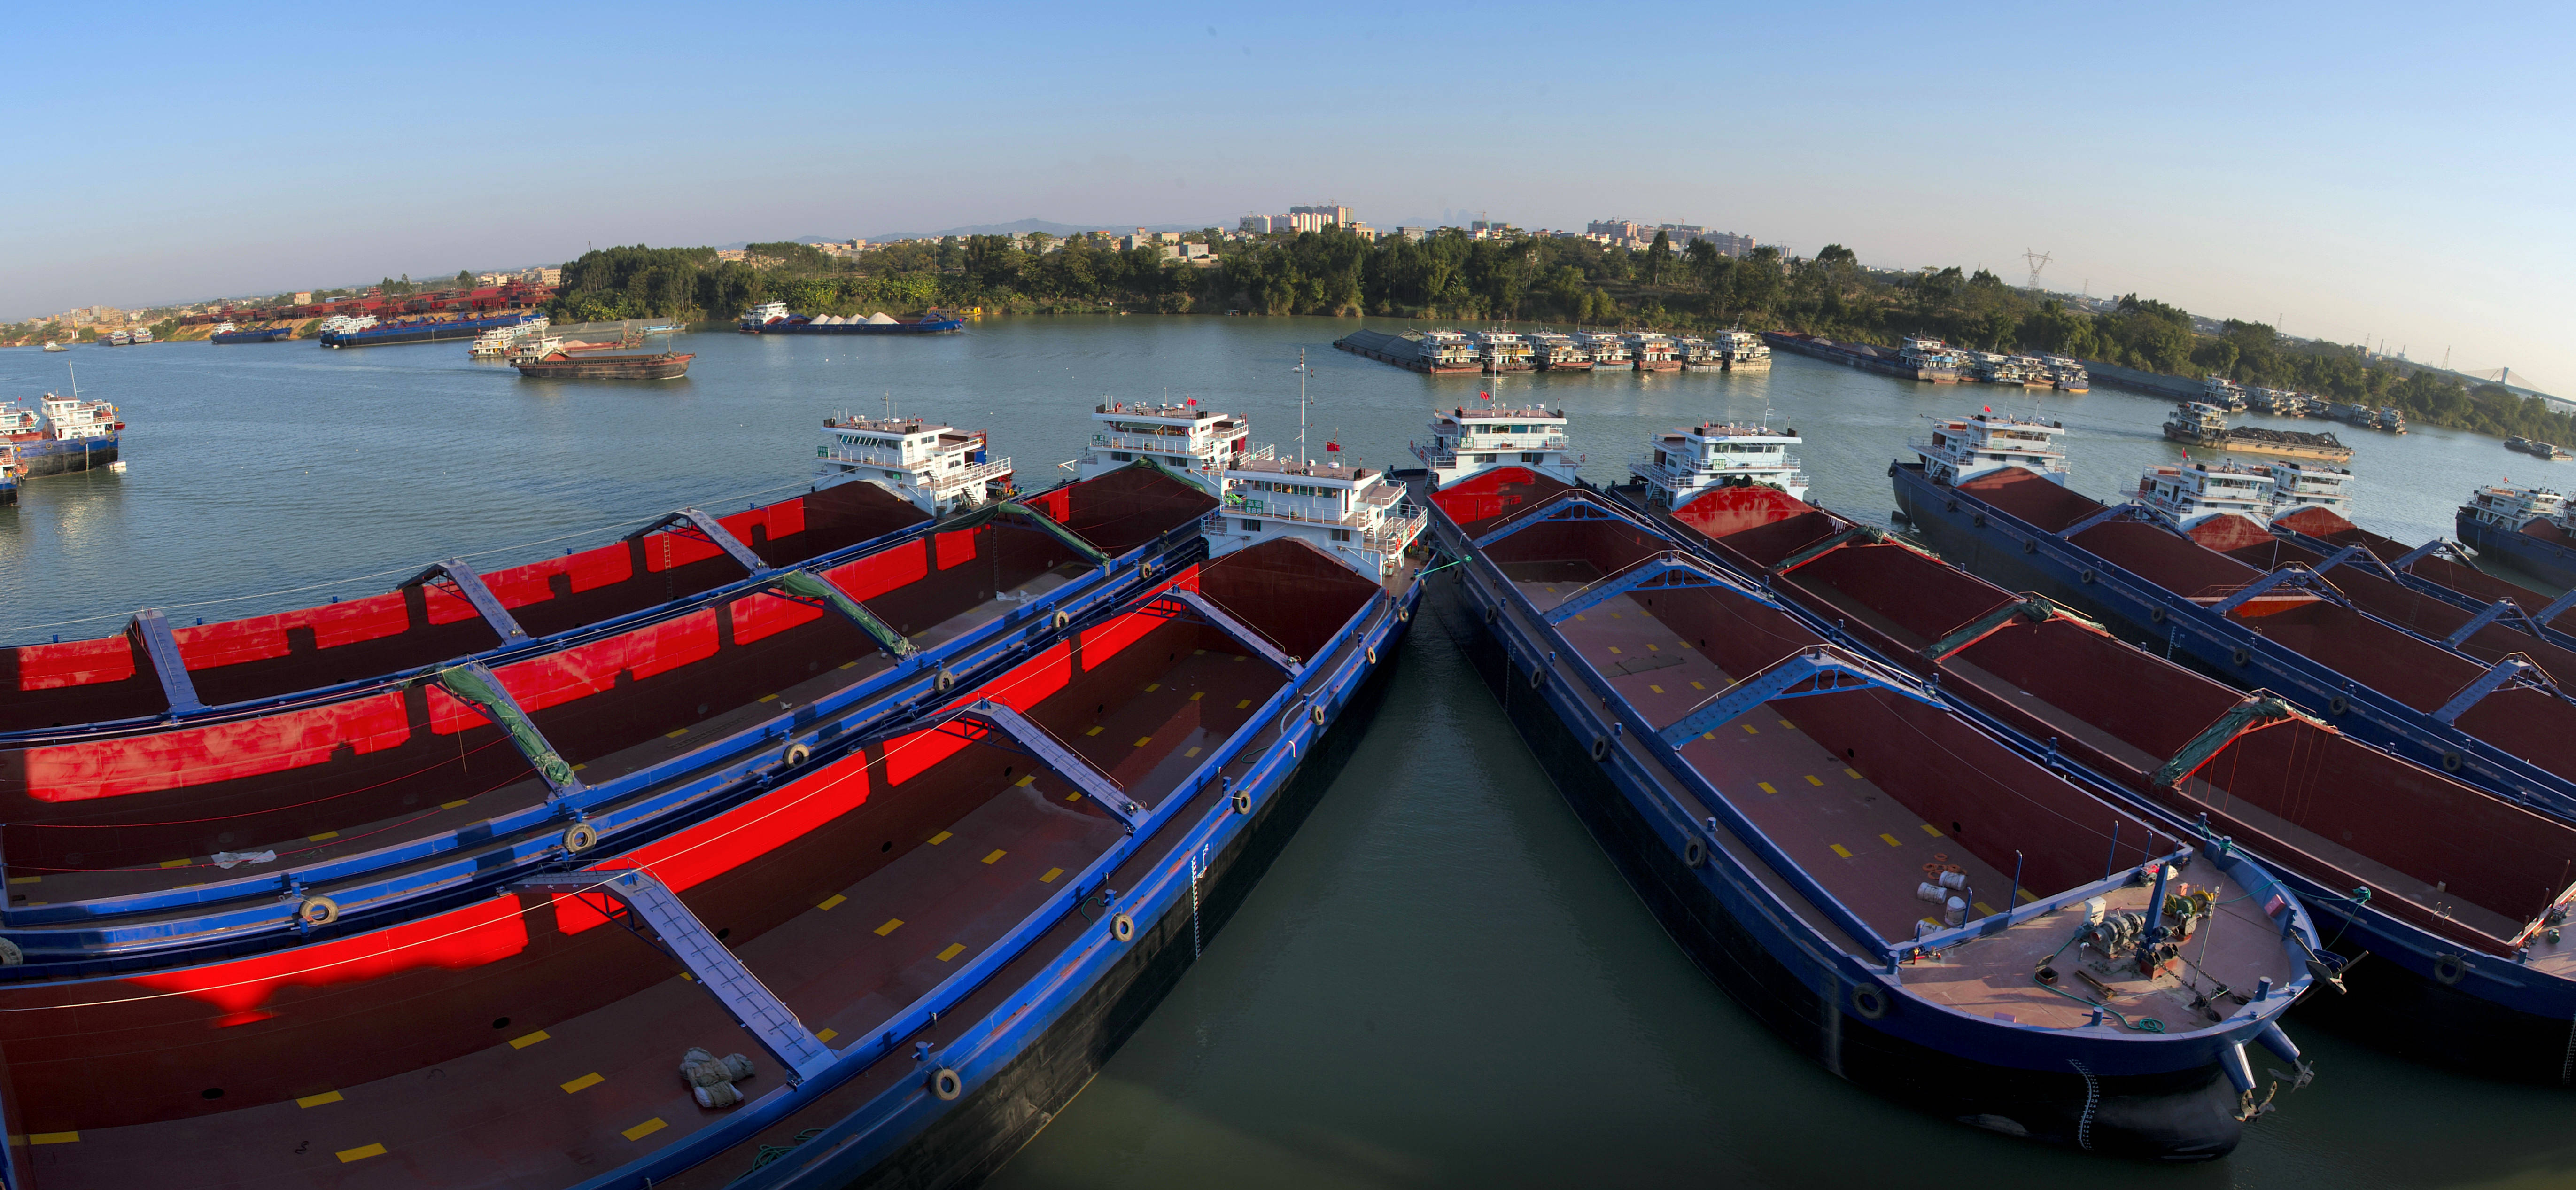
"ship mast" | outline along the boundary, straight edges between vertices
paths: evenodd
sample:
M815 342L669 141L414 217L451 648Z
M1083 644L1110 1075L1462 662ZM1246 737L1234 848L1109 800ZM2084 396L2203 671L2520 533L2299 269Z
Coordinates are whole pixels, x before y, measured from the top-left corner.
M1299 462L1302 468L1307 464L1307 442L1308 400L1306 384L1307 377L1314 371L1305 361L1305 349L1299 348L1299 363L1291 370L1299 376L1300 389L1299 393L1300 427L1298 439L1299 447Z

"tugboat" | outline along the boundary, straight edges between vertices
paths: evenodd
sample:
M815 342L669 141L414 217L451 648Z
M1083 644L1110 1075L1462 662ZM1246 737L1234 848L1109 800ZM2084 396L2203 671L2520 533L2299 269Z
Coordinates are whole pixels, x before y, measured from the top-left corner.
M2022 467L2062 486L2071 474L2065 450L2057 438L2065 432L2062 423L1982 412L1967 418L1935 420L1928 438L1909 439L1908 446L1920 456L1927 478L1936 484L1954 484L2008 467Z
M822 421L825 442L817 448L817 489L848 482L868 482L907 500L929 516L947 516L1011 498L1016 491L1010 458L990 459L986 435L914 417L889 414L879 419L844 414Z
M1793 428L1775 433L1762 425L1706 423L1660 434L1647 453L1631 459L1632 478L1643 484L1647 507L1660 511L1681 508L1712 487L1765 486L1783 492L1792 500L1803 501L1808 489L1808 476L1799 469L1802 460L1785 452L1804 441Z
M78 398L76 388L74 398L64 398L50 392L44 395L37 410L28 410L13 402L0 402L0 439L14 446L21 479L114 467L119 461L120 432L125 428L115 407L108 402Z
M1495 408L1489 405L1470 410L1468 406L1456 406L1446 413L1435 411L1429 425L1431 441L1413 443L1410 450L1430 470L1433 487L1444 487L1471 474L1501 466L1526 467L1568 483L1574 482L1582 459L1571 454L1564 411L1542 408Z

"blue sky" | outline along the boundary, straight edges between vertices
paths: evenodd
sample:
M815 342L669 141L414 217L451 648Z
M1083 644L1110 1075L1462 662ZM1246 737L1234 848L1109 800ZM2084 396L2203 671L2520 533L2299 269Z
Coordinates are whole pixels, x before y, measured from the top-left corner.
M1986 265L2017 281L2024 248L2054 252L2050 284L2149 294L2213 316L2281 317L2290 333L2387 344L2576 394L2570 179L2576 110L2571 9L2561 6L1973 5L1846 3L1799 6L1142 6L1115 10L1064 5L239 7L118 5L115 17L58 5L12 14L0 98L16 129L0 199L0 320L92 303L123 305L570 259L592 243L699 244L806 234L859 235L1034 217L1104 226L1220 220L1334 199L1378 223L1468 208L1531 227L1616 217L1712 224L1806 252L1839 241L1879 266Z

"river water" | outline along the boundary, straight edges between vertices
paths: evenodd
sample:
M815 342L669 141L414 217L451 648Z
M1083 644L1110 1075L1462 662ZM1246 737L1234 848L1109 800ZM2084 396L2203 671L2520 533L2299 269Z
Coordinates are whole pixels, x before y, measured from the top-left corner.
M2183 1168L2132 1167L2039 1148L1900 1109L1835 1080L1752 1021L1682 957L1583 831L1432 621L1405 646L1391 696L1349 768L1226 932L1094 1083L1000 1175L1002 1186L2000 1185L2046 1180L2118 1186L2541 1186L2576 1181L2576 1138L2558 1132L2576 1097L2430 1071L2291 1018L2321 1076L2257 1125L2227 1162ZM383 590L437 558L468 554L484 570L603 540L685 504L725 513L804 485L825 414L894 408L990 431L1026 487L1048 485L1082 449L1097 399L1193 399L1253 418L1254 440L1296 449L1299 349L1312 367L1309 449L1401 467L1431 408L1495 397L1567 410L1588 477L1616 482L1651 433L1699 419L1771 420L1800 432L1814 500L1881 524L1891 504L1886 467L1929 415L2034 410L2065 422L2079 490L2107 498L2180 450L2159 438L2165 403L2108 389L2077 397L1913 384L1782 353L1770 374L1424 377L1329 349L1353 320L1102 317L984 320L964 335L915 340L690 335L691 378L639 386L526 381L451 344L329 351L304 343L0 350L0 401L79 387L123 409L129 470L32 481L15 513L0 511L0 643L106 635L141 606L162 607L175 622L246 615ZM2339 427L2356 447L2357 522L2405 541L2448 533L2452 509L2474 483L2550 469L2488 438L2429 428L2396 438Z

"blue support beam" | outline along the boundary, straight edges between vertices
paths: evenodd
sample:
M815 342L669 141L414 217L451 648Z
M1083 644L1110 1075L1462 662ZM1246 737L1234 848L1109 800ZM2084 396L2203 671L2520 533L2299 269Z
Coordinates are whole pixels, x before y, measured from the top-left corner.
M530 638L475 571L460 559L450 558L434 565L401 584L400 589L441 582L467 601L499 636L503 644L516 644Z
M1626 593L1642 589L1674 589L1718 587L1769 606L1778 606L1768 595L1744 588L1678 551L1664 551L1634 564L1620 572L1588 585L1541 615L1546 623L1554 625Z
M2446 648L2456 649L2479 631L2509 613L2520 617L2520 609L2509 599L2498 599L2444 638L2443 643Z
M819 1074L836 1059L832 1051L708 929L704 923L665 885L647 871L632 869L547 874L526 883L570 895L597 895L623 908L632 918L650 927L664 949L688 968L696 983L708 992L790 1072L792 1081L800 1083Z
M2113 505L2088 516L2057 532L2055 536L2062 540L2067 540L2096 525L2109 521L2134 516L2138 519L2151 519L2154 513L2143 505L2132 502Z
M2528 674L2538 669L2525 658L2518 653L2505 658L2466 686L2431 716L2444 725L2451 725L2483 698L2509 684L2528 680Z
M2210 606L2211 610L2223 616L2254 598L2273 591L2303 591L2349 607L2345 599L2310 568L2291 562L2271 571Z
M1947 709L1939 700L1917 688L1912 680L1890 669L1830 646L1817 645L1792 655L1714 695L1673 724L1657 733L1667 746L1677 748L1767 702L1871 688L1886 689L1930 706Z
M1113 781L1056 740L1052 735L1008 707L988 700L981 700L965 708L962 713L985 721L1069 781L1133 831L1142 830L1149 809L1129 798Z
M1164 597L1183 603L1195 613L1280 669L1293 680L1301 676L1304 670L1302 659L1289 657L1255 630L1218 606L1198 591L1176 589L1164 592Z
M765 574L770 568L767 563L709 514L693 507L678 510L629 535L630 539L643 537L657 531L669 528L686 535L693 534L719 547L753 575Z
M1628 515L1584 490L1577 489L1561 493L1525 512L1510 524L1494 530L1473 542L1475 549L1482 550L1533 524L1549 521L1577 520L1592 521L1616 521L1633 525L1637 524Z
M2559 615L2572 606L2576 606L2576 590L2571 590L2552 601L2531 617L2536 623L2545 627Z
M144 609L135 616L130 629L146 652L165 695L169 711L175 714L203 710L205 706L196 693L186 669L183 657L165 617L155 609Z
M2361 558L2371 562L2378 561L2364 547L2357 545L2347 545L2312 566L2312 571L2320 574L2339 565Z
M2456 554L2448 540L2436 537L2412 549L2390 563L2392 569L2405 570L2415 562L2425 557L2447 552Z

